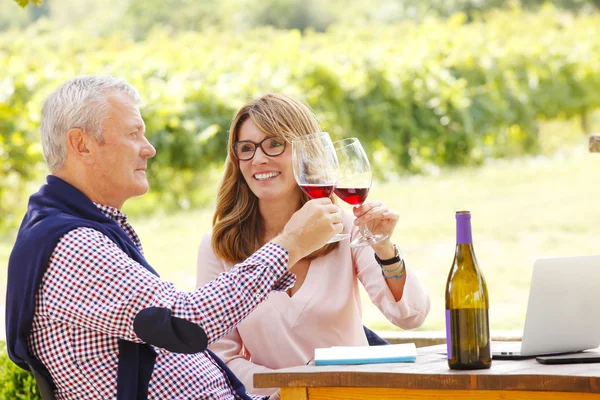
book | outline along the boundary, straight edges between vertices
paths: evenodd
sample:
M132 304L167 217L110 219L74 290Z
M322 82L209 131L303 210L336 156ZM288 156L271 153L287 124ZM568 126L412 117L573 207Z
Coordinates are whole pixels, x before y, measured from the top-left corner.
M417 355L416 347L414 343L401 344L374 346L336 346L328 348L319 348L315 349L315 366L334 365L344 365L361 364L384 363L409 362L415 362Z

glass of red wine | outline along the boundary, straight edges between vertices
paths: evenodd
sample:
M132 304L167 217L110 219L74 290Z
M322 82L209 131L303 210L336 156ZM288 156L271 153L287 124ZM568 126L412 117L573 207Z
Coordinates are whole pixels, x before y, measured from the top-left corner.
M357 138L349 138L338 141L334 143L339 165L339 174L336 182L335 193L338 197L350 205L357 206L361 205L366 199L371 186L372 177L370 165L365 152L360 142ZM366 224L362 224L360 236L350 243L350 247L362 247L371 245L387 239L389 235L385 234L375 234L371 232Z
M327 132L319 132L312 134L302 136L292 141L292 160L295 179L304 192L312 199L330 197L333 193L339 171L339 167L335 149ZM349 238L350 234L336 234L327 243L333 243L344 239Z

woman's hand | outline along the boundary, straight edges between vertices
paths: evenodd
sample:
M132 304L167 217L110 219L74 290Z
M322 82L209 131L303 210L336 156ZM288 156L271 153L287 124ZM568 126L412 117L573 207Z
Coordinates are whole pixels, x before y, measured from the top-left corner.
M391 245L391 237L399 219L399 214L390 210L388 207L381 202L376 200L374 201L368 201L357 207L353 208L353 211L356 218L353 224L357 225L366 224L369 230L374 234L388 235L387 239L373 246L374 248L376 246L381 248L388 247L387 245Z

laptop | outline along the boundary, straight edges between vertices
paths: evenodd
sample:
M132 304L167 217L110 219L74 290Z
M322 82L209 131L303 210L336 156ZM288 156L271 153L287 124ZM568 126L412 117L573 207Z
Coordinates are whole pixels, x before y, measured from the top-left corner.
M600 255L589 256L546 258L536 260L534 264L523 334L521 343L508 343L496 342L492 343L492 359L512 359L531 358L535 356L576 352L599 347L600 343Z

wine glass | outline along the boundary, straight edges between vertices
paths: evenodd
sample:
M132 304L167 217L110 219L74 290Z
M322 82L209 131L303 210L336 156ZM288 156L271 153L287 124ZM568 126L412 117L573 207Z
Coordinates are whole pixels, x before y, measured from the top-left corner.
M325 131L303 136L292 141L292 159L294 175L298 184L307 195L312 199L327 197L331 196L335 187L339 167L335 150L332 142L329 136ZM326 243L333 243L350 237L350 234L336 234Z
M339 166L339 174L335 190L335 194L341 199L350 205L357 206L361 205L366 199L371 186L372 177L370 165L365 152L360 142L357 138L349 138L334 142L334 146L338 158ZM350 247L362 247L374 244L383 241L390 236L386 234L373 234L368 228L366 224L362 224L361 229L360 236L351 242Z

